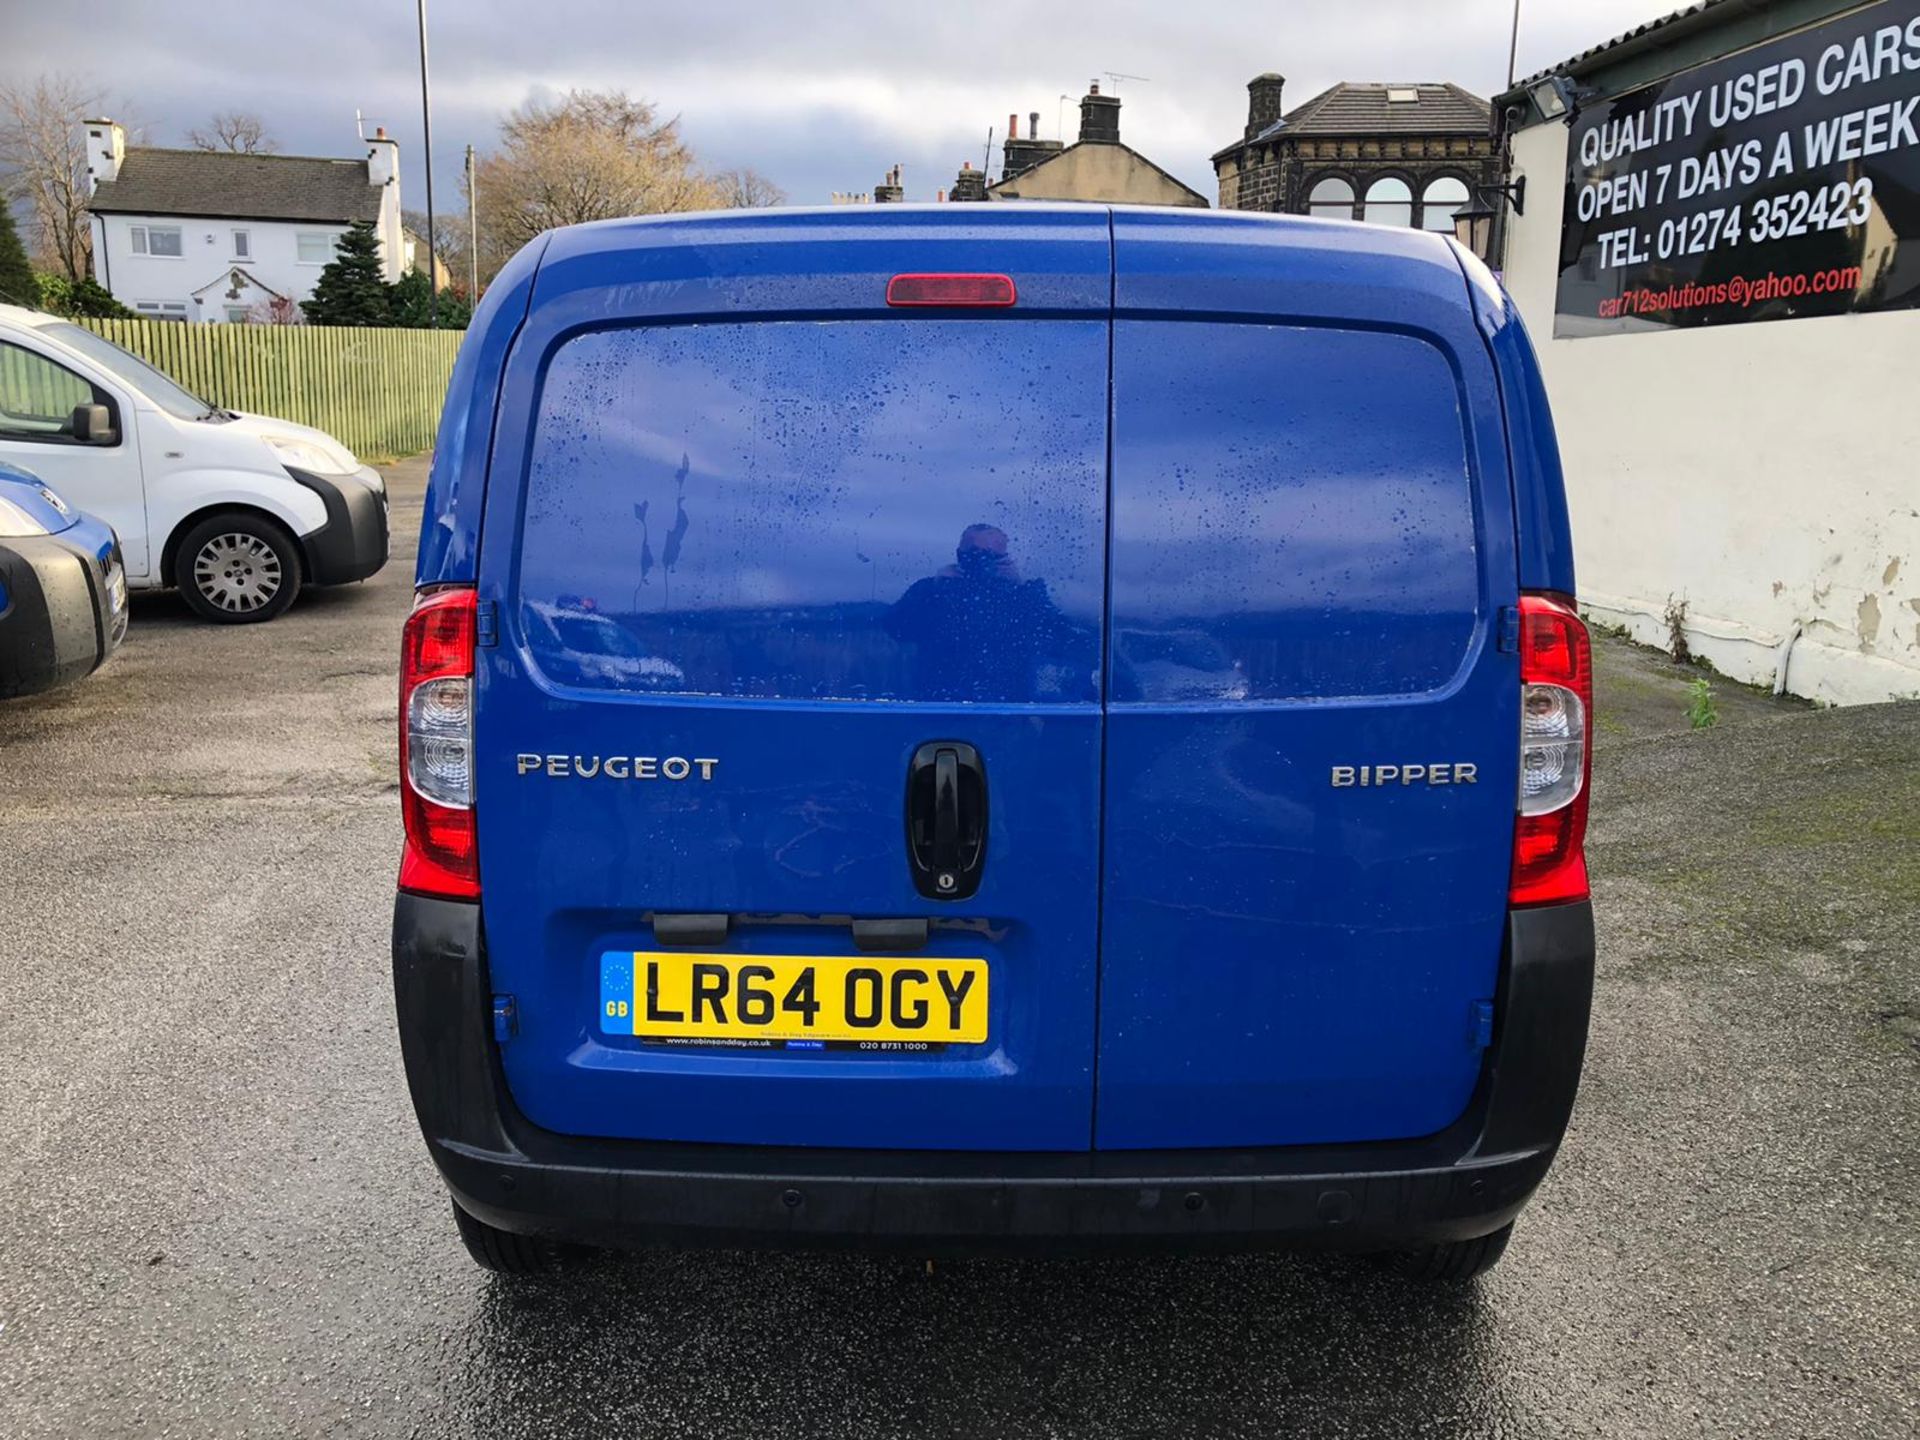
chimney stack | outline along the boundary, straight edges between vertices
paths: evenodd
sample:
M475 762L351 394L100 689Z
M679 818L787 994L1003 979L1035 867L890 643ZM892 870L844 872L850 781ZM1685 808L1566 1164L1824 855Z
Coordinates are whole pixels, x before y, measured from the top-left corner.
M983 201L988 200L986 172L972 170L970 161L964 161L949 194L948 199L954 202Z
M1080 103L1081 118L1079 143L1119 144L1120 140L1119 117L1120 101L1118 97L1102 95L1096 82L1090 82L1088 92Z
M875 187L873 194L873 203L900 203L904 201L904 189L901 182L902 166L896 164L886 172L881 184Z
M85 139L84 148L87 171L86 191L90 198L98 184L115 181L124 159L125 147L125 129L109 118L84 119L81 124Z
M377 127L373 137L365 142L368 147L368 180L370 184L381 187L398 182L398 146L383 127Z
M1269 72L1254 78L1248 85L1250 99L1245 137L1250 140L1280 119L1283 113L1282 96L1285 78L1277 73Z
M1003 151L1002 183L1017 177L1060 152L1064 145L1058 140L1039 140L1038 135L1040 112L1029 113L1029 130L1026 138L1020 138L1016 115L1010 115L1010 124Z

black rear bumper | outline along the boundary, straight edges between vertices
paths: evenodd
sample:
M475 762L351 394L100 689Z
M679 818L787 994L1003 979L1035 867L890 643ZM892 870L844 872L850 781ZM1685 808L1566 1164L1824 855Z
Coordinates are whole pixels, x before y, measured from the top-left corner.
M1584 1053L1594 965L1592 914L1586 903L1514 912L1510 921L1495 1037L1478 1091L1461 1119L1439 1135L1403 1142L1242 1150L1049 1154L791 1149L586 1140L531 1127L508 1097L494 1044L478 906L402 895L395 906L394 955L398 1015L409 1085L430 1151L462 1209L503 1229L598 1245L695 1244L898 1248L921 1254L1158 1248L1245 1249L1275 1246L1386 1248L1483 1235L1511 1221L1544 1177L1570 1116Z
M124 609L116 614L109 601L109 587L119 562L117 545L105 567L96 554L57 535L12 538L0 543L0 699L22 696L58 687L88 675L108 658L124 636L127 620Z

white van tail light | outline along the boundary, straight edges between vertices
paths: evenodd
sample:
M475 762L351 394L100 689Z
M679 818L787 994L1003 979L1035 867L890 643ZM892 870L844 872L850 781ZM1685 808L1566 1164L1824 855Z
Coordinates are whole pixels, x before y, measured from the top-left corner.
M1518 907L1585 899L1589 892L1584 852L1591 748L1592 676L1590 643L1586 627L1568 601L1548 595L1528 594L1520 598L1520 667L1521 675L1520 778L1510 902Z
M477 839L473 807L472 692L476 621L476 593L470 588L437 590L420 596L404 627L400 693L402 802L405 843L398 885L402 890L445 898L478 898Z

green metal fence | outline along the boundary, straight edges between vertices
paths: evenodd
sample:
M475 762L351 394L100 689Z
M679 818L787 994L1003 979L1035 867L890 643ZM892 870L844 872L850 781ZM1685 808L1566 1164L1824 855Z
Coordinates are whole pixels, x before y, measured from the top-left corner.
M279 417L324 429L362 457L389 458L412 454L432 446L461 331L305 326L185 324L144 320L100 319L80 323L150 362L194 393L225 408Z

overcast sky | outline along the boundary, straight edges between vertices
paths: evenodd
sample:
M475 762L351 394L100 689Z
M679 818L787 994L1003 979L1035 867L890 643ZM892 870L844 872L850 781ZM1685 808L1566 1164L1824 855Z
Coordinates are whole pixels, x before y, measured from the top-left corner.
M870 190L889 164L902 163L909 198L930 199L968 158L978 167L994 126L994 173L1008 113L1042 112L1041 135L1075 137L1077 97L1107 70L1148 78L1120 80L1122 139L1210 198L1217 194L1208 155L1241 134L1248 78L1270 69L1286 75L1289 107L1339 80L1452 81L1485 96L1504 86L1510 0L1021 0L841 0L836 5L706 0L429 0L437 209L458 209L457 175L465 144L492 145L499 115L530 98L578 87L622 87L681 117L686 136L710 167L753 166L783 187L792 203L824 203L835 190ZM404 205L424 207L417 38L413 0L183 0L97 0L82 6L0 0L0 81L56 69L84 78L114 117L142 122L148 143L177 145L216 108L256 111L287 153L355 155L355 109L402 141ZM1518 66L1526 75L1676 7L1670 0L1523 0Z

